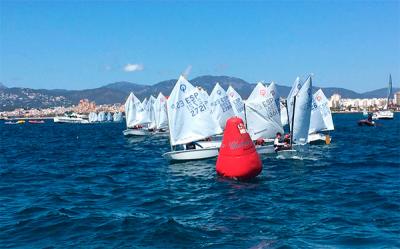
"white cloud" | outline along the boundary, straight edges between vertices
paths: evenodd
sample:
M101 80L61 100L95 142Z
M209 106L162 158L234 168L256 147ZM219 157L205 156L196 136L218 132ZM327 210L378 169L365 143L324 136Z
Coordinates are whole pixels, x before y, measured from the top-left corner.
M125 65L123 69L125 72L129 72L142 71L144 68L145 67L141 64L128 64L126 65Z

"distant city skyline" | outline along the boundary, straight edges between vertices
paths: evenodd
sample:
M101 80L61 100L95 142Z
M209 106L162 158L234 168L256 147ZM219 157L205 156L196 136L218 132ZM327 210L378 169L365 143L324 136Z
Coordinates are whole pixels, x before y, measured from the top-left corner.
M314 73L314 84L321 87L339 87L361 92L386 87L391 72L394 86L399 87L400 80L400 1L386 1L318 2L314 1L292 2L131 2L47 2L25 1L0 1L0 81L8 87L21 87L55 89L82 89L93 88L119 81L126 81L141 84L154 84L164 80L177 78L182 73L187 74L189 79L204 75L224 75L241 78L251 83L259 81L274 82L281 85L291 85L297 75L303 77L310 73Z

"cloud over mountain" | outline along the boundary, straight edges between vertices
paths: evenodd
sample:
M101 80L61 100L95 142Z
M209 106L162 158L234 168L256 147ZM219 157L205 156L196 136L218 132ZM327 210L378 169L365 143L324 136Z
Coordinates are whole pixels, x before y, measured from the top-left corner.
M124 66L123 70L126 72L133 72L140 71L144 70L144 66L141 64L129 64L128 62L128 64Z

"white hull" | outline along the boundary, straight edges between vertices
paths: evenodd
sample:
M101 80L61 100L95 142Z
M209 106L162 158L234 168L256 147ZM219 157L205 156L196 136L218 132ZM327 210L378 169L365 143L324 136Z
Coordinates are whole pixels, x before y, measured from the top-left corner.
M385 111L379 111L374 113L372 118L375 120L384 119L393 119L394 117L394 113L392 111L388 110L383 110Z
M156 131L152 134L159 136L169 136L169 131Z
M308 135L308 143L311 144L329 144L331 141L331 139L329 135L327 135L320 133L313 133Z
M264 145L260 146L256 146L256 151L257 149L258 154L262 155L269 154L274 154L276 153L274 149L274 146L272 145Z
M203 148L220 148L221 146L222 141L197 141L196 143L202 147Z
M54 117L53 119L54 123L67 123L84 124L88 124L89 122L88 120L80 118L70 117Z
M124 136L147 136L153 134L147 130L143 129L126 129L128 130L124 130L123 133Z
M164 154L163 155L164 158L171 161L181 161L198 160L216 157L218 156L219 150L218 148L204 148L202 149L184 150L178 151L174 151L168 152Z

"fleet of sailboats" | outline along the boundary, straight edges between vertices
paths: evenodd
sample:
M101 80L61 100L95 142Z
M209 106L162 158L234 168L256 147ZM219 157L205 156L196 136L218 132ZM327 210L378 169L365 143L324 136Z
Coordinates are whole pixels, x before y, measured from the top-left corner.
M127 129L122 133L127 136L137 136L152 135L163 132L169 135L171 149L162 156L169 160L190 160L203 159L217 156L221 142L221 135L229 118L236 116L242 118L251 138L255 143L258 154L272 154L277 152L272 142L278 133L285 134L285 129L289 131L286 136L291 138L287 153L291 154L296 153L295 149L308 144L328 144L332 141L329 132L335 130L331 111L329 107L329 102L321 88L314 93L311 75L304 82L297 76L287 97L282 99L274 82L266 86L261 82L256 85L248 98L245 101L231 85L226 90L217 82L209 96L205 89L194 86L181 75L167 99L161 92L156 98L152 96L141 101L132 92L128 97L125 104L126 125ZM388 103L391 95L391 77L389 78ZM96 119L95 114L92 119Z

